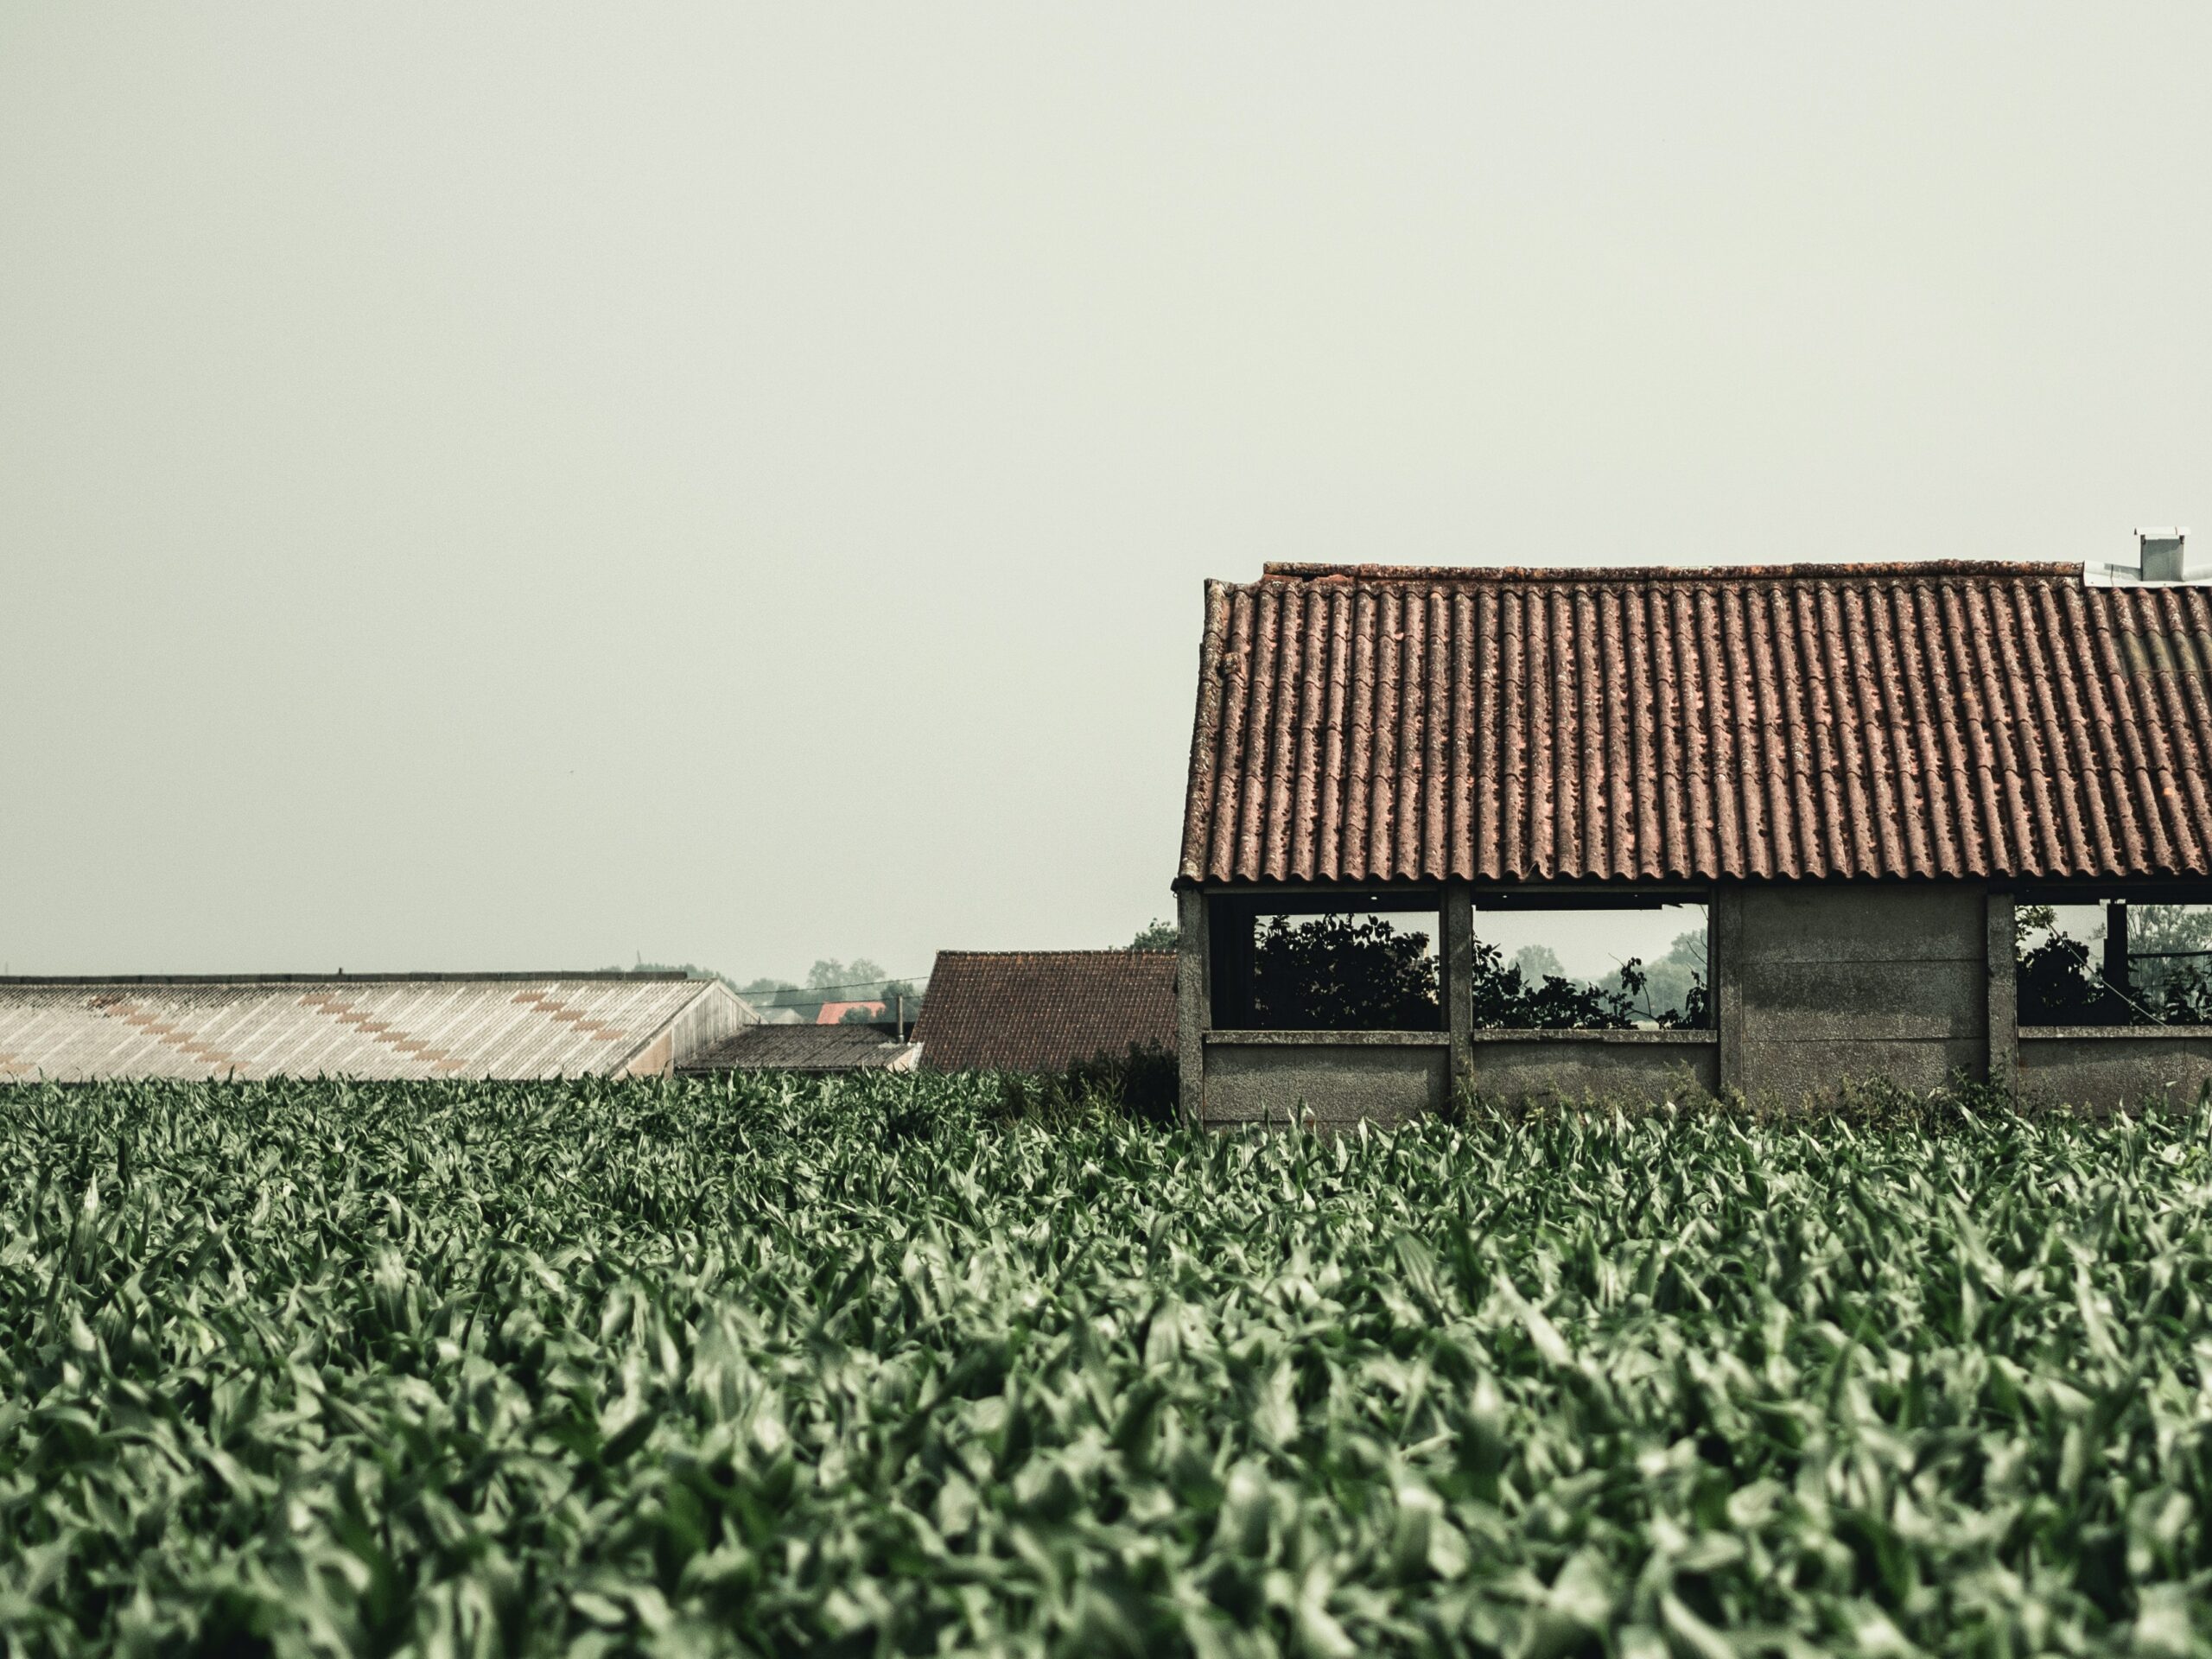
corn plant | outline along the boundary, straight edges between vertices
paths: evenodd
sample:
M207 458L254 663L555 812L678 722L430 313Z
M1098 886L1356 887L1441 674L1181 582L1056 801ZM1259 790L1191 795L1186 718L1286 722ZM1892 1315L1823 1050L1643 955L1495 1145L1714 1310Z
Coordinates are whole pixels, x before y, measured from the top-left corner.
M1939 1129L1565 1113L1315 1139L1160 1133L1092 1114L1052 1125L1006 1118L987 1081L885 1076L836 1082L145 1085L0 1091L0 1639L10 1654L945 1654L1672 1656L2196 1654L2212 1650L2212 1118L1956 1119Z

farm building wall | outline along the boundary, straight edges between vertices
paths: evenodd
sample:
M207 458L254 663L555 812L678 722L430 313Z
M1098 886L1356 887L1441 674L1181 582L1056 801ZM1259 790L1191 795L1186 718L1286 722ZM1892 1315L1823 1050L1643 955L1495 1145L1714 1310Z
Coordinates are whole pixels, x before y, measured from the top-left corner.
M1942 1087L1957 1072L1976 1079L1987 1076L1991 1010L1987 891L1980 883L1807 884L1724 886L1717 896L1720 912L1714 956L1721 979L1723 1046L1738 1050L1723 1065L1723 1076L1751 1100L1791 1102L1832 1092L1847 1078L1881 1078L1914 1090ZM1740 1001L1739 1029L1729 1030L1731 991Z
M1471 1034L1468 1074L1473 1091L1488 1097L1529 1100L1619 1096L1681 1100L1712 1096L1719 1089L1718 1043L1713 1033L1697 1031L1488 1031Z
M634 1057L625 1068L626 1076L667 1076L745 1027L760 1022L754 1008L719 981L708 981L701 995L686 1006L664 1031Z
M2019 1037L2018 1091L2022 1103L2036 1106L2060 1103L2108 1109L2193 1102L2212 1082L2212 1030L2166 1031L2126 1027L2024 1028Z
M1207 1047L1204 1065L1207 1122L1225 1127L1268 1124L1332 1128L1366 1121L1390 1126L1435 1109L1446 1099L1451 1079L1449 1039L1433 1033L1268 1032L1223 1035Z
M1207 904L1198 892L1182 893L1183 967L1179 980L1185 1112L1207 1123L1393 1122L1444 1103L1459 1087L1489 1097L1577 1099L1616 1096L1681 1099L1737 1090L1751 1100L1792 1103L1832 1094L1847 1079L1884 1079L1916 1090L1993 1076L2047 1077L2061 1089L2101 1104L2120 1088L2137 1096L2152 1069L2173 1071L2186 1054L2191 1077L2212 1074L2212 1035L2193 1043L2113 1034L2075 1039L2072 1048L2014 1036L2012 900L1979 883L1722 883L1713 891L1710 937L1717 1019L1710 1030L1550 1031L1472 1030L1464 999L1448 989L1464 979L1472 912L1465 887L1447 888L1443 905L1450 1027L1446 1032L1370 1033L1216 1031L1210 1021Z
M1471 1029L1465 1000L1449 988L1464 979L1471 913L1464 888L1446 888L1443 906L1450 1029L1439 1033L1217 1031L1210 1025L1207 906L1198 892L1182 893L1179 1003L1185 1113L1211 1124L1392 1122L1442 1105L1459 1090L1503 1099L1686 1098L1732 1092L1757 1103L1796 1104L1834 1095L1847 1081L1879 1081L1923 1092L1961 1078L2006 1084L2021 1103L2107 1109L2191 1100L2212 1084L2212 1028L2020 1027L2016 1013L2014 898L1980 882L1720 883L1713 892L1710 939L1716 1019L1712 1030L1536 1031Z

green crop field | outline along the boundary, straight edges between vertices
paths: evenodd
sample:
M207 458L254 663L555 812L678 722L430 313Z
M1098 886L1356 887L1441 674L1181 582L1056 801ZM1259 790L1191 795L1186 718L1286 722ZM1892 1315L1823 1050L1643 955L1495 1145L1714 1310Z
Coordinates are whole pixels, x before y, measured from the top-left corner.
M1579 1115L1336 1139L1208 1139L1100 1122L1001 1122L986 1083L893 1077L854 1084L143 1087L0 1091L0 1632L10 1653L1452 1653L1726 1659L1764 1653L2205 1653L2212 1638L2212 1122L1950 1121L1930 1129Z

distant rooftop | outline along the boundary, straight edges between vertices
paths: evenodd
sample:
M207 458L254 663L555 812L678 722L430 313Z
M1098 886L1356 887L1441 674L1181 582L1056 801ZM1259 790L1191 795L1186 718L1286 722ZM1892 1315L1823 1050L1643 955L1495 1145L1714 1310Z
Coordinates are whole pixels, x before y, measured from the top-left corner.
M1123 1056L1132 1045L1173 1049L1176 1039L1175 953L1099 950L1075 951L1009 952L939 951L914 1034L922 1043L922 1065L928 1069L1052 1071L1100 1056Z
M704 982L680 971L613 969L524 971L501 970L480 972L422 971L349 974L340 969L327 973L255 973L238 975L137 975L0 976L0 987L50 985L212 985L435 983L517 982L551 980L635 982L646 981Z
M141 1077L259 1078L279 1076L340 1075L365 1078L543 1077L666 1071L701 1043L753 1020L753 1011L718 982L670 975L585 971L547 974L12 977L0 981L0 1080L76 1081Z

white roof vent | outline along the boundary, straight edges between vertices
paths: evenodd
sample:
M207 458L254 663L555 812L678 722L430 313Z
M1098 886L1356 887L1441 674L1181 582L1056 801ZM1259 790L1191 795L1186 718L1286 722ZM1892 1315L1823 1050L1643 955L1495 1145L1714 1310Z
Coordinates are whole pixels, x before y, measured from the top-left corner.
M2190 569L2184 556L2188 534L2186 528L2143 528L2137 531L2139 556L2139 576L2143 582L2181 582L2209 574Z
M2188 545L2189 531L2183 527L2137 529L2138 557L2134 565L2091 562L2084 566L2084 582L2090 587L2128 587L2154 584L2212 584L2212 560L2202 552L2191 556Z

